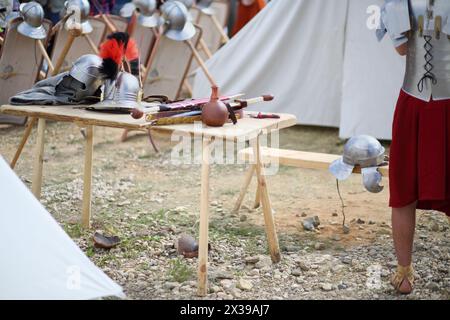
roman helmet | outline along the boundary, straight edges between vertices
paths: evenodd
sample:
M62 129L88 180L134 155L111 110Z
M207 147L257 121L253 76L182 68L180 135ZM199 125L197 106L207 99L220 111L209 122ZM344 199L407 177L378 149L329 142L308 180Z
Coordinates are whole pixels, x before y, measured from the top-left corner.
M102 69L103 59L96 55L92 54L87 54L82 56L74 62L72 67L70 71L69 70L69 75L84 85L84 89L76 92L75 96L75 100L80 101L87 97L93 96L102 85L104 82L104 75L101 71Z
M66 14L75 13L69 18L65 24L65 28L68 29L71 24L76 23L80 23L82 28L82 34L88 34L92 32L93 28L88 19L90 11L90 4L88 0L69 0L65 2L65 9L61 11L61 15L63 18Z
M41 5L36 2L32 1L27 3L22 3L20 6L20 14L24 21L20 23L17 29L19 33L25 36L33 39L37 39L41 40L47 38L47 32L43 26L44 15L44 11Z
M11 0L0 0L0 28L5 28L7 27L8 17L12 12L13 8L13 1Z
M344 152L342 157L336 160L331 164L329 169L332 174L340 181L348 179L356 166L360 166L362 173L364 186L369 191L373 193L381 192L383 188L380 184L382 177L381 173L380 173L377 168L385 162L385 149L376 138L366 135L360 135L351 138L344 146Z
M120 72L116 80L111 81L111 80L106 81L103 91L104 95L104 100L92 106L93 109L102 110L124 110L128 111L139 106L139 96L141 88L140 87L139 80L132 74L125 72Z
M211 6L214 1L215 0L198 0L196 5L198 9L200 9L202 13L206 14L207 15L212 15L215 13Z
M177 41L184 41L190 39L195 35L196 31L194 25L189 21L188 16L189 18L188 11L185 5L178 1L170 1L164 3L161 7L162 16L164 20L164 34L170 39Z

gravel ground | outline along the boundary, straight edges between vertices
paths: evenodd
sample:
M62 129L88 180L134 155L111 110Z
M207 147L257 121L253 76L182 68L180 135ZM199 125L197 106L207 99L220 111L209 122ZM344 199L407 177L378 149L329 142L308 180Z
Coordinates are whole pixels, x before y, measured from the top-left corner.
M282 262L273 266L268 255L261 210L250 209L251 197L247 199L240 215L232 215L231 211L246 169L244 165L235 166L213 166L211 174L211 204L209 293L206 299L448 299L450 286L449 239L449 223L443 215L433 212L419 211L414 257L418 278L416 292L406 297L395 294L388 283L396 264L392 245L386 189L381 195L371 195L362 191L360 177L354 177L342 187L351 232L345 235L340 228L341 219L339 203L333 181L327 173L282 167L277 177L269 177L270 187L282 252ZM144 136L137 134L125 143L119 143L120 130L98 128L95 135L93 225L92 230L85 230L79 224L82 190L83 137L74 125L50 123L47 129L47 138L42 202L61 225L89 257L113 279L123 286L129 299L196 299L196 272L197 260L178 256L174 245L181 234L197 235L200 185L198 165L173 166L170 161L170 139L163 136L156 136L162 151L159 155L153 152ZM286 131L281 135L282 147L323 152L339 153L342 147L336 130L297 127ZM20 128L2 128L0 132L0 154L10 160L22 132ZM92 238L95 231L121 237L121 245L108 251L94 248ZM29 185L31 178L33 136L16 170L24 182ZM311 232L303 229L303 221L318 216L321 225Z

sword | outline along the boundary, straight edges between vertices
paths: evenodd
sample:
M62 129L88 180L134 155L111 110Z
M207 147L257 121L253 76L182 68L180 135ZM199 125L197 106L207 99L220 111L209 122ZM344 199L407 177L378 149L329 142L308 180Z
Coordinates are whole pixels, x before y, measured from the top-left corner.
M170 111L188 111L199 110L205 104L209 102L210 98L206 98L202 99L198 99L186 100L177 102L169 103L164 103L152 108L142 108L144 109L135 108L132 110L131 115L134 119L140 119L146 115L150 113ZM235 94L237 95L219 97L221 101L232 100L243 96L245 94Z
M163 125L186 124L192 123L202 120L202 111L198 110L188 111L179 110L177 111L167 111L151 114L146 114L146 121L150 122L154 125L159 126ZM233 102L226 103L227 108L230 113L230 117L234 125L237 123L237 119L242 116L238 112L243 109L250 105L262 102L271 101L275 98L271 95L264 95L262 96L245 100L237 100Z

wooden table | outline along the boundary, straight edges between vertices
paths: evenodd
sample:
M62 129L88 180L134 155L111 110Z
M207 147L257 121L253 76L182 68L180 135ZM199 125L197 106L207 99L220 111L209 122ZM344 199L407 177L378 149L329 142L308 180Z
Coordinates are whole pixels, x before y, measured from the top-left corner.
M5 105L0 108L0 113L19 116L23 116L38 119L37 140L35 148L32 187L33 194L39 199L41 193L44 146L46 120L71 122L86 129L86 137L84 171L84 181L82 213L82 225L90 228L93 145L94 126L140 130L159 130L197 136L202 138L202 153L200 215L199 240L198 292L199 296L205 296L207 292L208 235L209 219L209 197L210 147L212 140L222 139L236 141L249 140L256 155L255 170L257 175L260 198L264 215L265 225L270 253L273 262L279 262L281 258L276 230L264 170L261 159L260 136L271 130L278 130L292 126L297 122L295 116L286 114L279 114L280 119L254 119L247 116L235 125L230 123L220 128L207 127L201 124L185 124L155 127L143 119L135 120L131 116L89 111L83 109L66 106L15 106Z

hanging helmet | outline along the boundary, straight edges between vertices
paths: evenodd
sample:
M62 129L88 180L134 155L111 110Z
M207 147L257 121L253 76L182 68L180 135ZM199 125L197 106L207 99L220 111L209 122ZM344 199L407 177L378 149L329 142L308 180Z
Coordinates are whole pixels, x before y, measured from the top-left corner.
M162 25L162 19L156 14L157 4L157 0L133 0L133 3L139 12L138 20L138 24L142 26L151 28Z
M27 37L41 40L47 38L47 33L45 29L42 24L44 17L44 11L42 7L39 3L32 1L33 2L23 3L20 6L20 13L24 21L20 23L17 30L21 34Z
M129 2L125 4L124 4L120 10L120 16L126 18L130 18L133 14L136 9L136 7L134 3L133 2Z
M213 9L211 8L211 4L215 1L213 0L198 0L196 5L198 9L200 9L202 13L206 14L207 15L212 15L215 13Z
M65 25L66 29L68 29L71 23L80 23L82 30L82 34L88 34L92 32L93 28L88 19L90 11L90 4L88 0L69 0L64 3L65 9L61 11L61 17L63 17L67 14L74 13L67 21Z
M104 81L104 76L101 72L101 69L103 61L99 56L92 54L87 54L82 56L74 62L74 64L68 74L84 85L84 89L77 92L74 98L79 101L86 97L93 96L101 86Z
M187 15L188 19L188 21L193 21L193 19L190 11L191 9L194 5L195 1L193 0L166 0L169 1L178 1L182 3L186 8L188 11Z
M139 107L138 98L140 90L139 80L133 75L129 73L125 72L120 72L116 80L114 81L106 81L104 89L104 99L103 101L92 106L93 109L106 110L119 110L123 109L128 110Z
M363 135L353 137L345 144L343 157L336 160L331 164L329 170L338 180L344 180L348 179L354 170L355 166L359 166L362 170L363 179L364 185L369 192L379 192L383 189L379 184L381 181L381 175L378 170L378 166L384 163L385 155L385 149L378 140L370 136Z
M0 0L0 28L6 28L8 20L8 17L11 13L13 9L13 0Z
M165 29L164 34L170 39L177 41L184 41L190 39L195 35L196 31L194 25L189 21L188 16L188 10L181 2L177 1L168 1L170 2L165 2L161 8L162 16L164 20Z

